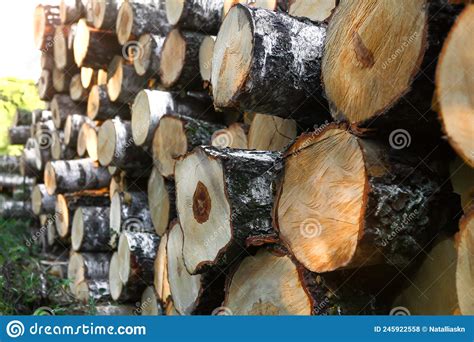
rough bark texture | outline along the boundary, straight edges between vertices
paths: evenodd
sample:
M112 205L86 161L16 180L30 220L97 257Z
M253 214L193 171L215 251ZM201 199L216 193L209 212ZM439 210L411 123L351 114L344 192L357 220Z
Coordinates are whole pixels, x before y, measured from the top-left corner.
M27 110L20 109L17 109L12 123L13 126L32 125L32 112Z
M139 38L139 43L150 45L145 48L150 52L148 56L140 56L134 60L134 64L137 74L142 76L145 75L150 78L155 77L159 78L159 72L161 60L161 55L166 36L162 34L150 34L146 33ZM141 53L143 54L143 46L142 44L142 49ZM140 66L136 65L140 64Z
M84 115L76 114L72 114L68 116L65 128L64 137L64 142L70 149L75 149L77 145L77 141L80 129L83 124L90 121L88 117Z
M39 99L47 101L52 99L55 93L54 86L53 88L53 83L52 70L43 69L41 73L40 77L38 81L38 87Z
M4 173L2 172L13 174L18 174L20 171L20 158L15 156L3 155L5 156L0 156L0 172Z
M28 186L32 186L35 182L34 178L19 176L21 175L7 174L0 174L0 189L4 190L9 189L13 189L17 187Z
M36 203L32 200L32 208L33 212L37 215L44 214L54 214L56 201L56 196L48 194L46 188L44 184L37 184L33 189L33 196L35 196L31 199L35 199L38 197L42 200Z
M85 88L82 86L81 77L80 73L76 73L71 79L69 90L69 93L72 100L78 102L86 102L88 97L89 91L89 89Z
M82 240L78 246L74 246L73 242L73 248L77 247L76 250L84 252L107 252L111 250L109 245L110 237L110 230L109 221L110 209L106 207L87 207L81 207L83 219L83 236Z
M217 34L218 31L223 18L224 1L222 0L209 1L203 0L184 0L183 3L184 4L182 12L177 21L170 23L179 27L195 31L200 31L209 34ZM167 3L174 0L167 0Z
M32 203L28 202L9 200L1 200L0 213L0 217L4 219L32 219L34 215L31 210L31 204Z
M108 67L108 88L111 77L116 73L118 68L121 68L122 78L121 77L120 89L117 97L112 97L109 88L108 90L109 98L114 102L128 103L132 102L135 97L140 91L146 87L147 78L142 76L137 75L134 68L132 64L129 64L124 60L120 57L116 57L112 61Z
M80 19L85 16L85 8L82 0L62 0L59 7L60 9L60 15L61 23L66 24L71 24L78 21Z
M130 120L130 110L127 104L112 102L110 100L107 93L107 85L95 85L93 92L97 92L97 96L98 100L93 101L89 100L87 111L88 116L93 120L97 120L102 121L113 118L117 116L124 120Z
M51 106L52 110L51 110L53 117L54 123L57 129L63 128L68 115L73 114L79 114L83 115L86 111L84 104L74 102L68 95L55 95L52 101Z
M110 0L106 1L100 0L92 0L92 13L93 23L96 28L100 29L115 30L115 26L120 5L121 1L117 0ZM105 6L104 15L98 16L102 13L97 10L96 8L100 3Z
M25 144L30 136L30 127L28 126L16 126L9 128L9 138L10 144L14 145L17 144L21 144L21 145Z
M41 69L45 69L51 71L55 65L54 58L53 54L49 51L47 52L42 52L41 55L40 61Z

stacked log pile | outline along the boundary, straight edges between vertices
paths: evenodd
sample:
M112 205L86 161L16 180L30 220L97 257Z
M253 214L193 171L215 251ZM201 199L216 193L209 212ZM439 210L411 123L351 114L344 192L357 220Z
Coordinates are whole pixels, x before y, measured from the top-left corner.
M39 94L51 107L19 116L10 132L12 142L26 144L21 160L21 173L35 184L31 197L33 211L47 224L46 248L70 248L68 271L71 292L80 302L117 303L128 309L109 312L157 315L223 314L260 315L387 314L406 292L404 281L412 275L434 272L422 265L438 236L446 236L453 252L455 232L457 261L452 277L455 308L443 308L444 312L474 313L472 208L461 204L450 183L454 173L447 166L457 153L470 168L473 164L474 108L472 104L474 65L465 46L473 43L466 31L473 30L474 5L453 5L444 0L417 0L404 7L394 0L353 2L325 1L247 1L156 0L152 1L62 1L61 7L38 6L35 16L35 39L43 54ZM10 190L14 178L1 185Z

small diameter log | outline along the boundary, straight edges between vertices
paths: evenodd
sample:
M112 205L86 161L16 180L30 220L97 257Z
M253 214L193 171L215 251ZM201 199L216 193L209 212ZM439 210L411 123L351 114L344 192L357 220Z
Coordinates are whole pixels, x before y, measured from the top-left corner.
M143 292L141 299L140 307L135 311L143 316L152 316L163 315L163 310L161 304L158 299L156 295L155 290L153 286L148 286Z
M203 87L206 88L211 84L211 79L212 61L214 50L215 41L216 37L208 35L209 36L205 36L201 43L199 50L199 68L201 77L203 81Z
M24 145L30 137L30 126L15 126L10 128L9 127L8 133L10 145Z
M237 108L281 116L286 118L291 116L296 118L317 121L325 112L320 79L322 54L326 32L326 24L313 22L303 19L294 18L283 13L236 5L230 10L221 27L215 43L211 77L213 86L214 105L218 108ZM302 105L311 102L311 115L296 113L302 111ZM272 32L270 40L268 32ZM315 114L315 110L323 112Z
M132 107L132 131L134 142L139 146L150 147L152 142L154 134L159 122L163 115L177 113L194 118L212 122L218 122L220 114L215 113L210 97L184 96L180 94L156 90L145 89L139 92L134 101Z
M84 148L87 153L88 157L94 161L98 161L98 126L93 122L88 123L84 123L82 127L78 139L78 147L77 145L78 152ZM80 137L82 132L82 138Z
M71 79L69 89L69 94L72 100L76 102L87 102L87 101L89 94L89 89L85 88L82 86L81 77L80 73L76 73Z
M87 105L87 115L93 120L98 120L102 121L115 118L117 116L125 120L130 120L130 109L128 105L123 103L117 103L111 102L107 93L107 85L94 85L91 90L88 98Z
M53 118L54 123L57 129L63 128L67 118L71 114L81 114L81 115L85 114L85 105L81 103L77 103L72 100L68 95L56 94L51 103L51 110Z
M91 11L92 9L92 19L94 27L105 30L110 30L114 31L118 13L120 5L122 1L120 0L110 0L106 1L100 0L92 0Z
M36 48L46 52L53 47L54 41L54 37L55 27L60 24L59 10L59 6L39 5L35 7L34 18L34 43Z
M453 216L458 204L452 197L451 189L444 187L440 177L433 172L417 165L418 159L406 153L401 157L390 147L370 139L363 140L350 133L344 125L331 124L313 133L301 135L287 151L279 193L275 201L275 225L283 242L300 262L311 271L321 273L344 268L357 268L362 265L393 264L403 268L411 262Z
M64 131L53 131L51 134L52 138L51 143L51 156L52 160L68 160L76 158L76 151L69 147L64 144Z
M44 214L54 214L55 210L56 202L56 196L48 194L46 188L44 184L38 184L33 187L31 198L32 208L33 213L37 215Z
M183 257L183 233L179 222L175 221L170 226L170 231L168 232L167 253L167 265L169 285L175 308L180 315L201 314L208 315L212 313L215 308L220 307L224 297L224 286L225 276L220 270L216 270L196 275L190 275L186 269Z
M64 142L68 147L72 149L76 149L79 131L83 124L91 121L87 116L78 114L71 114L67 116L67 118L64 127Z
M55 66L54 56L50 51L44 52L45 51L41 52L40 63L41 69L45 69L51 71Z
M176 217L175 196L175 189L174 182L166 180L156 168L153 168L148 183L148 202L150 209L152 222L156 232L159 236L163 235L168 227L171 220Z
M61 0L59 8L60 12L60 17L61 23L66 24L71 24L76 22L85 16L85 7L82 0Z
M457 256L456 279L456 287L460 310L462 315L470 315L474 314L474 274L471 272L474 264L474 209L472 208L466 212L466 213L461 220L459 226L460 231L457 236Z
M115 56L108 68L107 90L110 101L115 102L130 103L140 91L146 87L147 79L146 77L137 75L132 64L129 63L120 56Z
M92 68L82 67L80 68L81 78L81 82L83 87L88 89L92 87L94 85L99 83L99 77L98 79L99 71L97 70Z
M68 278L70 281L70 290L76 298L82 302L87 303L91 300L107 299L110 295L109 287L107 281L107 280L111 257L110 253L78 253L76 252L71 254L68 266Z
M160 120L154 134L152 145L153 158L156 167L163 176L167 178L172 178L174 174L174 169L176 158L182 156L196 147L202 145L210 145L213 133L217 130L225 128L221 125L215 124L185 116L176 114L165 114Z
M91 252L108 252L112 250L109 245L110 237L110 225L109 223L110 209L106 207L78 207L75 212L72 223L71 234L71 246L74 251Z
M168 277L167 244L168 238L166 233L161 236L160 243L158 248L156 257L154 263L154 287L156 295L162 306L162 307L166 307L168 302L171 298L170 286L169 285Z
M279 153L274 152L221 149L203 146L196 148L176 163L175 174L178 215L182 224L184 239L183 256L188 271L192 274L200 273L208 266L224 266L235 259L247 245L251 245L254 241L273 241L277 237L272 227L271 216L273 201L273 183L279 168Z
M19 174L20 172L20 158L16 156L4 155L0 157L0 172L4 173L3 172L11 174Z
M124 171L121 171L114 175L113 176L109 188L109 197L112 199L116 192L123 192L146 191L149 178L147 174L143 177L136 178L128 174Z
M55 67L52 72L53 86L54 90L58 93L68 93L69 91L69 87L71 79L71 75L67 73L64 71L62 71Z
M30 141L31 145L31 149L32 149L35 162L36 169L39 171L43 171L47 163L52 160L51 150L50 148L52 140L51 131L45 131L42 133L35 133L36 138Z
M30 202L0 199L0 217L3 219L18 219L27 220L33 218L33 214L31 211L31 204Z
M73 52L68 46L69 35L74 34L70 26L61 25L56 28L54 38L54 57L55 67L59 70L70 74L74 73L77 69L77 67L74 63Z
M119 275L124 287L131 292L138 292L139 296L146 287L153 284L153 265L156 255L159 243L159 237L153 233L133 232L125 231L121 233L118 246L119 268Z
M31 125L32 123L32 112L30 111L17 108L12 124L14 126Z
M200 78L199 61L199 50L202 42L206 36L201 33L189 31L182 31L178 29L174 29L167 34L163 44L159 69L160 83L165 89L202 89L203 80Z
M212 136L212 141L211 145L215 147L223 148L249 149L248 144L246 130L247 132L247 128L244 124L238 123L232 123L229 127L215 131Z
M117 17L116 28L116 32L118 40L121 45L126 45L127 41L136 39L144 33L163 34L169 30L169 25L166 19L164 7L161 1L156 2L123 2L120 7Z
M319 274L310 272L284 254L272 252L262 249L256 255L245 258L237 268L226 288L226 297L221 315L351 315L388 314L387 304L390 293L382 287L387 287L387 276L397 273L392 270L383 274L375 274L379 279L374 280L374 275L365 270ZM377 271L369 268L371 272ZM389 286L393 292L393 286Z
M110 205L110 201L108 197L101 194L97 194L93 196L77 194L59 194L56 198L55 212L57 216L56 221L55 219L56 230L60 238L65 239L69 238L71 233L74 211L80 207L91 207L100 206L104 207Z
M39 78L37 87L38 89L39 99L47 101L52 99L55 93L55 91L53 85L53 79L52 72L51 70L43 69Z
M131 125L129 121L123 121L118 117L114 119L105 121L99 128L98 137L98 152L99 162L104 166L112 165L124 170L128 170L133 171L139 175L146 173L152 163L150 155L140 147L134 144L131 129Z
M139 51L138 55L133 60L134 67L137 74L141 76L155 77L159 79L159 73L161 62L162 53L164 41L165 41L166 35L162 34L152 34L146 33L141 35L138 41L138 47Z
M99 166L90 159L86 158L84 159L51 161L46 165L44 177L45 179L45 184L49 194L60 193L70 193L84 190L97 189L107 187L110 181L110 175L107 170L108 169Z
M203 32L207 34L216 34L222 21L224 8L224 0L207 1L197 0L185 0L181 1L169 0L165 0L166 16L170 25L186 29Z
M457 20L455 25L449 34L443 47L437 69L436 80L437 97L439 102L440 108L439 112L444 131L450 144L453 148L467 164L474 168L474 143L472 138L474 135L474 101L473 103L474 85L470 82L474 68L474 61L469 57L469 53L474 47L474 45L471 39L466 38L466 33L474 31L474 6L467 6ZM467 72L471 77L466 77ZM453 66L460 66L454 69Z
M297 137L297 129L296 122L291 119L284 119L270 115L256 114L250 126L248 137L249 149L280 151L291 143Z
M47 121L52 119L52 112L49 110L35 110L32 119L32 125L36 125L38 123Z
M35 138L29 138L23 150L20 160L20 174L23 176L39 178L42 178L41 173L37 168L34 147L36 143L37 145Z
M114 33L111 31L104 31L89 27L84 19L81 19L77 25L74 41L74 59L78 67L88 67L100 69L106 68L115 56L121 54L121 48Z
M77 149L76 149L78 157L85 157L86 153L87 135L87 131L89 127L89 123L85 122L81 127L79 131L77 142ZM91 122L93 126L95 123Z
M336 7L340 0L318 0L314 1L300 0L290 0L289 2L288 13L293 16L298 17L304 17L317 22L321 22L323 21L328 22L334 11Z
M123 192L121 193L117 193L112 197L110 211L110 221L111 236L110 245L114 248L116 247L120 233L124 231L143 232L154 233L154 229L152 224L150 211L148 206L146 193L142 192Z
M381 4L373 0L365 2L362 6L355 2L341 2L337 7L329 23L322 65L322 77L325 93L330 104L332 116L337 120L344 120L362 127L393 129L403 127L408 127L429 132L437 132L440 124L431 108L434 89L434 79L436 66L442 44L461 6L453 6L445 0L423 1L413 1L407 6L400 6L399 1L385 1Z

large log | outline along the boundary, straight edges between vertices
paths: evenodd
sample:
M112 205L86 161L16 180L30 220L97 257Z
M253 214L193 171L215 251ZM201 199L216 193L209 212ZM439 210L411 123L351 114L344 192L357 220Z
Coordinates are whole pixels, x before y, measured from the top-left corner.
M178 29L173 29L167 35L163 44L162 48L159 68L160 84L166 89L202 89L203 80L200 78L199 61L199 50L202 42L206 36L201 33L189 31L182 31Z
M185 0L181 1L169 0L165 0L166 16L170 25L179 27L195 31L200 31L209 34L216 34L222 21L224 8L224 0L207 1L199 0Z
M88 122L89 124L90 120L87 116L78 114L71 114L67 116L67 118L64 127L64 142L66 146L70 148L75 150L77 146L77 142L80 129L84 123Z
M87 115L93 120L98 120L103 121L108 119L112 119L117 116L125 120L130 120L130 109L128 105L123 103L111 102L107 93L107 85L94 85L91 89L88 99L87 104Z
M74 59L78 67L88 67L101 69L106 68L115 56L121 54L121 48L114 33L111 31L104 31L89 27L84 19L81 19L77 25L74 41Z
M107 90L110 101L115 102L130 103L140 91L146 87L147 79L146 77L137 75L132 64L128 63L122 56L115 56L108 66L107 85Z
M120 5L123 0L110 0L106 1L100 0L92 0L92 7L91 5L93 25L98 29L111 30L115 30L115 26Z
M329 21L330 18L335 10L336 7L340 0L318 0L314 1L300 0L290 0L288 7L288 13L293 16L298 17L305 17L313 21L319 22L324 21Z
M466 33L474 31L474 6L467 6L458 18L455 25L449 34L444 44L440 57L437 69L436 80L437 97L440 109L439 112L442 123L443 129L452 147L463 159L467 163L474 168L474 145L472 137L474 136L474 105L472 99L474 89L469 77L465 73L471 73L474 68L474 63L473 59L469 57L469 53L474 47L472 40L466 37Z
M132 132L134 141L136 145L147 147L151 146L154 133L161 118L166 114L171 114L178 113L182 115L212 122L219 122L219 115L214 110L211 99L205 96L194 96L194 92L184 95L177 93L146 89L137 94L132 106Z
M154 77L159 78L159 73L164 42L167 35L159 34L154 34L146 33L141 35L138 41L138 54L133 60L134 67L137 74L141 76L147 75L150 78Z
M54 86L53 88L53 83L52 70L43 69L39 78L37 87L38 89L39 99L47 101L52 99L55 93Z
M152 2L127 2L122 2L117 16L116 29L117 38L121 45L126 45L127 41L135 39L145 33L151 33L153 34L164 33L169 29L169 25L166 20L166 15L162 1Z
M46 188L44 184L38 184L33 187L31 198L32 208L33 213L37 215L44 214L54 214L55 210L56 202L56 196L48 194Z
M183 315L198 314L211 314L215 308L220 306L224 298L224 290L225 274L219 270L216 270L196 275L190 275L186 269L182 253L183 247L183 233L179 222L175 221L170 226L170 231L168 232L167 251L167 271L171 295L173 299L174 305L179 314Z
M71 24L77 21L85 16L85 7L83 2L86 2L82 0L61 0L59 8L60 14L61 23L66 24Z
M81 114L81 115L85 114L85 105L82 103L77 103L72 100L68 95L56 94L51 103L51 110L53 118L54 123L57 129L63 128L67 118L71 114Z
M53 47L54 41L54 35L55 27L60 24L59 11L59 6L41 5L37 5L35 9L34 16L34 43L36 48L46 52Z
M109 245L110 239L110 226L109 221L110 209L106 207L89 207L81 207L77 208L74 214L71 231L71 246L74 251L89 252L107 252L112 250Z
M284 148L296 138L297 132L297 126L295 121L291 119L283 119L278 117L262 114L256 114L251 123L248 135L248 148L250 149L265 150L278 151Z
M407 152L401 155L398 150L372 139L362 139L350 133L345 125L331 124L310 133L301 135L286 152L284 169L274 211L275 225L283 242L304 266L314 272L326 272L344 268L357 268L363 265L382 264L388 263L404 267L431 242L433 238L454 216L455 210L459 210L459 200L452 194L450 185L442 181L442 177L433 170L419 165L419 159Z
M215 43L212 65L212 90L215 106L223 109L232 107L285 117L316 122L324 118L325 109L320 79L323 48L326 35L326 24L313 22L304 19L291 17L283 13L236 5L230 10L221 27ZM310 108L310 112L305 111L306 107Z
M197 148L176 163L175 173L177 204L177 211L182 225L184 236L183 257L188 271L192 274L200 273L208 267L216 265L220 267L226 266L242 253L243 248L256 242L275 240L276 235L272 227L271 216L273 201L273 182L279 169L279 153L274 152L221 149L203 146Z
M46 165L44 177L46 187L49 194L60 193L70 193L84 190L97 189L107 187L110 181L110 175L107 170L108 169L99 166L90 159L84 159L51 161Z
M456 279L456 287L460 310L462 315L470 315L474 314L474 275L472 271L474 263L474 208L470 208L466 213L461 220L459 226L459 232L457 236L457 256Z
M162 307L166 307L168 302L171 298L170 286L169 285L168 277L167 244L168 238L166 233L161 236L159 245L154 263L154 267L153 271L154 275L154 282L153 282L156 295L162 306Z
M15 145L24 145L30 137L30 126L14 126L9 128L8 132L9 140L10 144Z
M322 65L322 77L326 96L330 104L332 116L338 120L346 120L361 127L382 128L386 129L401 128L426 131L432 134L439 134L439 125L435 113L431 110L434 87L434 75L440 50L445 37L461 7L449 4L447 0L413 1L407 6L400 6L400 1L392 0L381 3L371 0L361 4L349 1L339 3L329 23Z
M156 168L153 168L148 183L148 202L150 209L152 222L156 233L161 236L164 234L172 219L176 218L175 193L175 189L174 182L165 179Z

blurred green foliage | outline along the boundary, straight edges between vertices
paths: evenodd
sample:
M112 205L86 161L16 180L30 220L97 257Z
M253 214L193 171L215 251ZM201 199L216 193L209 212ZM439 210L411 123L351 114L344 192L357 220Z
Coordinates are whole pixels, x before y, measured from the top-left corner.
M8 129L11 125L14 116L17 109L22 109L30 111L37 108L44 108L44 103L39 99L36 87L33 81L29 80L21 80L13 78L0 78L0 155L6 154L17 155L21 152L21 147L9 145L8 136Z

